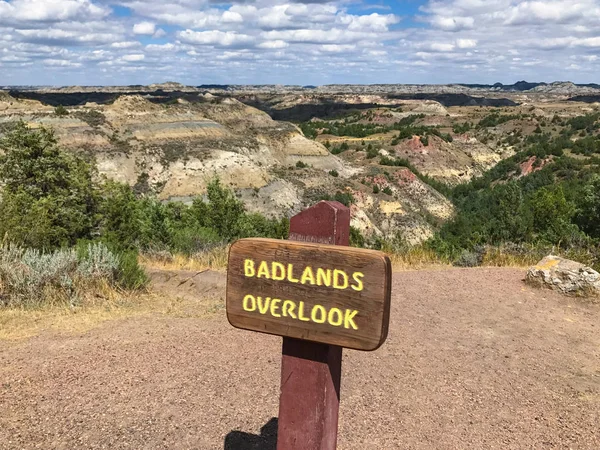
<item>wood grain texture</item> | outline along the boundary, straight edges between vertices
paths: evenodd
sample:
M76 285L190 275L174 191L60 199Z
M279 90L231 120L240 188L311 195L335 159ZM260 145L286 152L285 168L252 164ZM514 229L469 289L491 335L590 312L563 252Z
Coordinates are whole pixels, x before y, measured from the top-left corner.
M229 257L226 304L228 321L235 327L244 329L345 347L360 350L371 351L377 349L386 340L389 320L391 284L391 265L389 259L382 252L346 247L266 239L241 239L231 246ZM309 276L304 284L290 280L300 279L306 267L311 267L315 278L319 267L325 272L330 271L333 277L336 270L343 272L348 276L348 288L338 290L332 286L312 285ZM246 260L253 260L256 273L263 260L270 269L273 262L280 263L287 269L289 264L293 265L292 277L287 277L290 271L286 269L286 277L283 281L265 277L247 276L244 265ZM281 307L287 299L296 305L296 316L300 316L298 309L302 303L304 321L297 318L283 316ZM312 320L311 313L316 304L323 308L316 309L314 319L321 321L324 313L332 319L319 324ZM352 289L351 285L360 286L352 277L356 273L362 273L362 290L358 291ZM279 309L265 308L267 300L279 299ZM244 310L244 299L248 294L258 301L253 310L253 302L249 300ZM338 286L344 286L344 277L340 275ZM338 311L342 312L343 318L340 323Z

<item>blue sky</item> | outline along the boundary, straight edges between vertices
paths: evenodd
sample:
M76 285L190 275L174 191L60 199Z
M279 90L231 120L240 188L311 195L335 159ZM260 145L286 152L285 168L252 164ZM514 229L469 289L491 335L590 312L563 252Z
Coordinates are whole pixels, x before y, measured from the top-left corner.
M216 0L0 0L0 85L55 85L144 84L173 81L194 85L210 83L242 84L417 83L512 83L518 80L597 82L600 45L600 0L532 0L371 0L367 1L287 0L244 0L223 4Z

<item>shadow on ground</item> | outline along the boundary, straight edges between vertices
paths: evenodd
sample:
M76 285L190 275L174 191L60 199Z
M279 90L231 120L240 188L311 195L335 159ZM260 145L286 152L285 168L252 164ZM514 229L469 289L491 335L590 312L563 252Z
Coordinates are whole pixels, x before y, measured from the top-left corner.
M260 435L256 435L249 433L238 431L232 431L225 436L224 450L276 450L277 442L278 418L272 418L260 429Z

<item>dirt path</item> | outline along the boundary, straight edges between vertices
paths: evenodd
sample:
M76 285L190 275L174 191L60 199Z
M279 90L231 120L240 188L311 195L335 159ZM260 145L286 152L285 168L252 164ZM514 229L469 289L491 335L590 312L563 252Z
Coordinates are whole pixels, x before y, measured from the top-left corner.
M600 448L600 308L525 287L521 281L523 271L507 269L478 269L395 273L392 318L388 342L376 353L344 352L339 449L447 449ZM279 383L280 339L230 328L221 309L207 319L149 316L110 322L83 335L65 336L49 333L16 343L0 342L0 448L221 449L274 449ZM202 274L186 282L187 295L202 287L203 276L212 277L218 293L219 276ZM177 280L164 278L156 287L172 291Z

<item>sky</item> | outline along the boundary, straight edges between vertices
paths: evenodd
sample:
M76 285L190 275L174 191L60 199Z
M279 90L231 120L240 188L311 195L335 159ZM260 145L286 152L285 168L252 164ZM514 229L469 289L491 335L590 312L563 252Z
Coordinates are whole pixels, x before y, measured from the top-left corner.
M211 84L280 84L317 85L341 83L379 84L388 83L442 84L449 83L513 83L518 80L537 81L573 81L579 83L599 82L600 22L600 0L549 0L529 1L507 0L294 0L242 0L224 3L217 0L0 0L0 85L114 85L145 84L175 81L190 85Z

